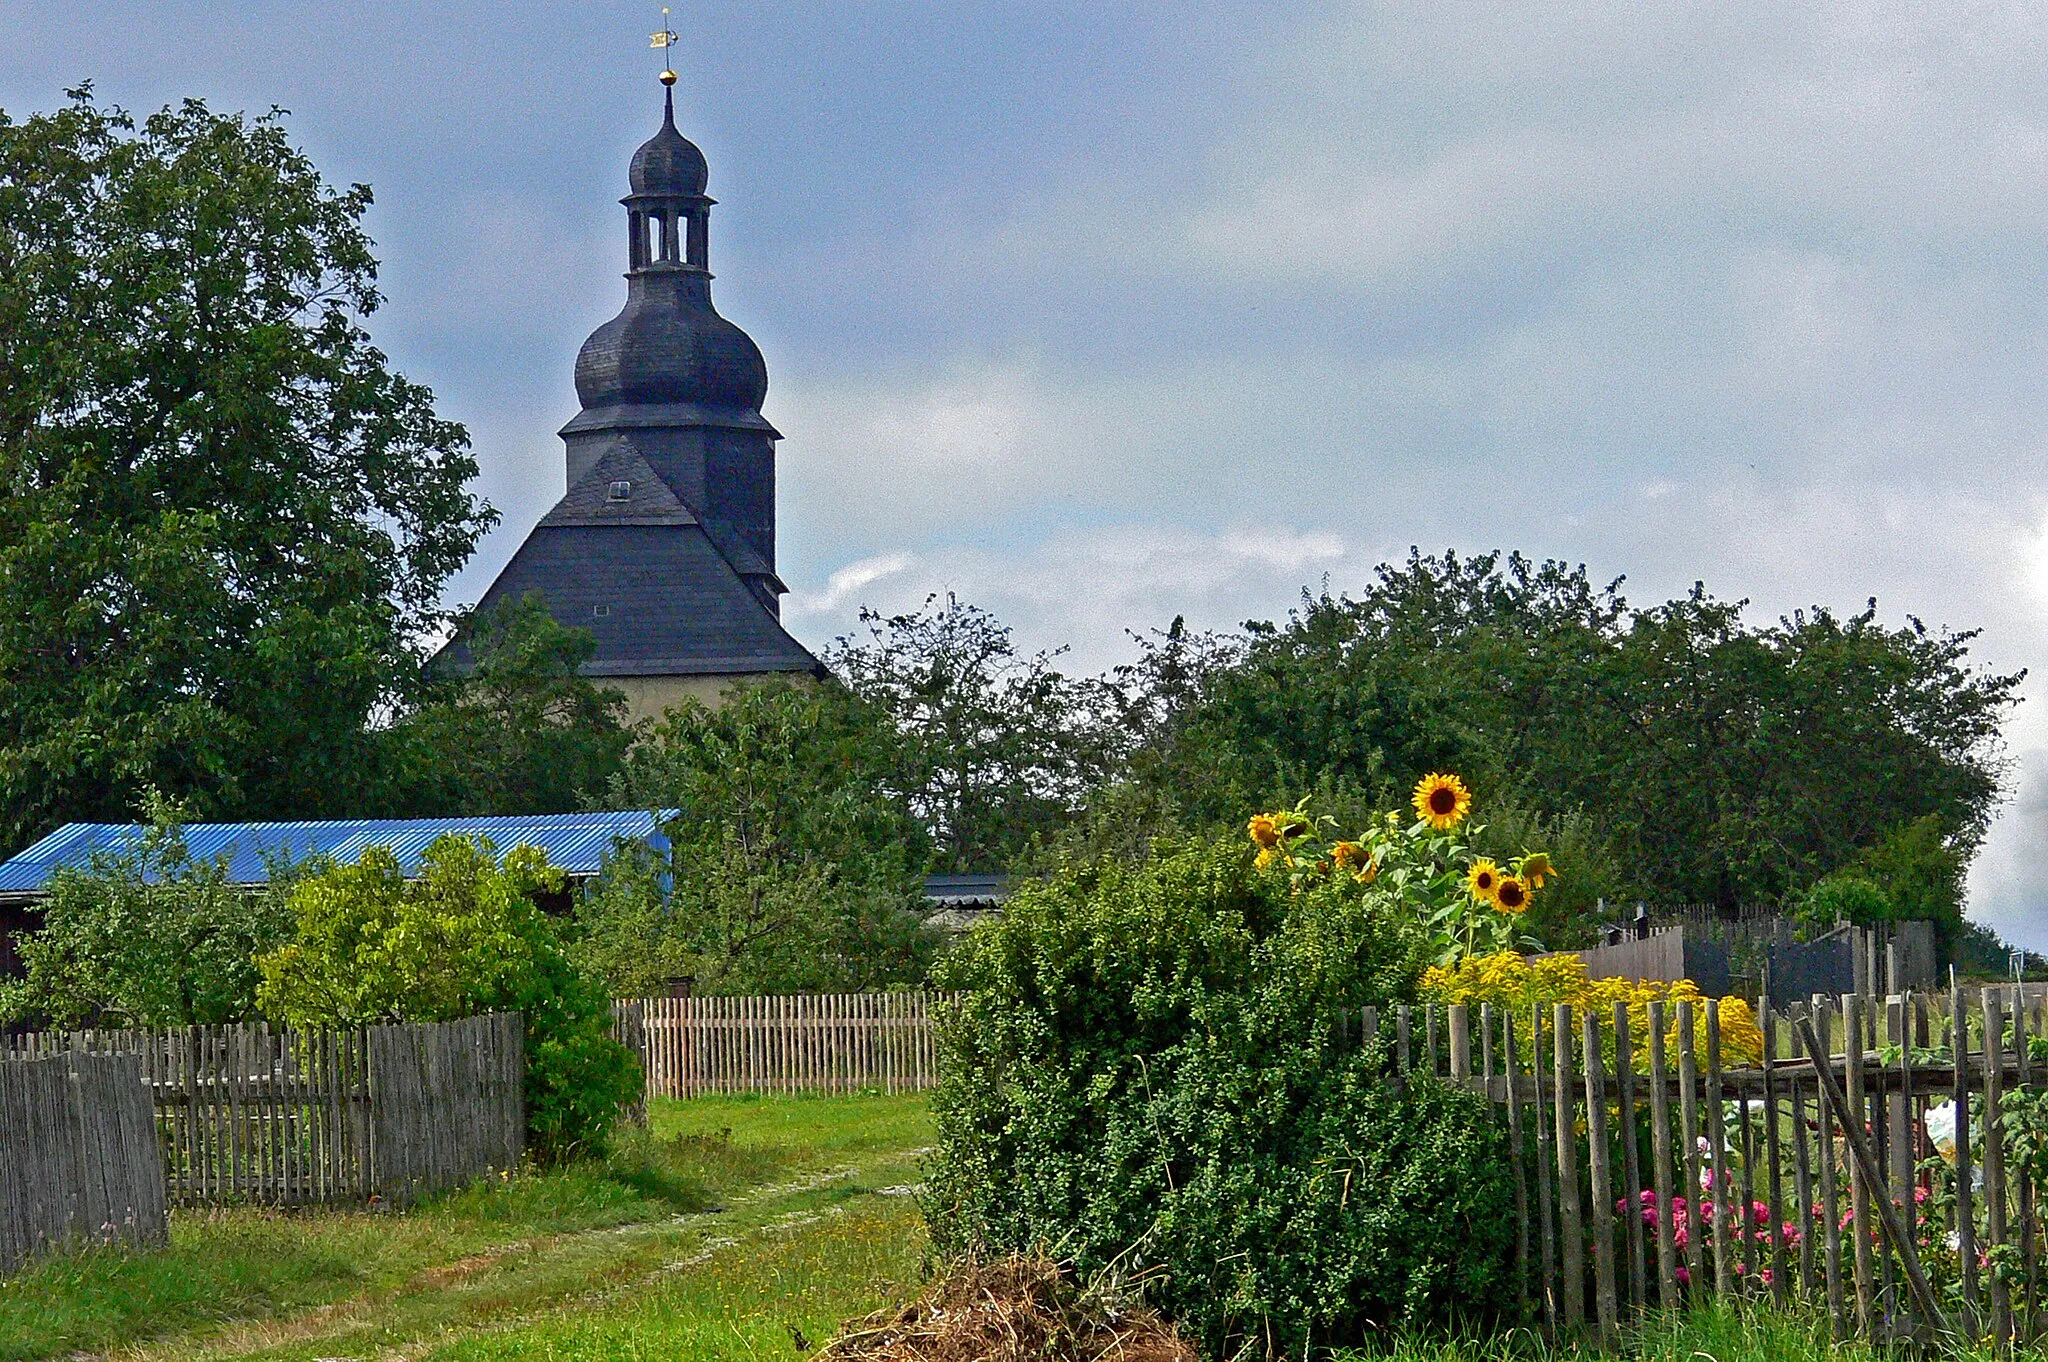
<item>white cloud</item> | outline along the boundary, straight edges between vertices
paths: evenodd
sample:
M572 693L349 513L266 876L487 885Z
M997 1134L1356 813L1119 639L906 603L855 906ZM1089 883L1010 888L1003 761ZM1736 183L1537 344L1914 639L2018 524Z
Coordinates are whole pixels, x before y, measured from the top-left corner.
M831 572L823 590L815 593L797 593L785 605L786 614L813 615L841 612L848 606L858 607L877 584L915 567L919 561L913 553L895 552L862 559Z

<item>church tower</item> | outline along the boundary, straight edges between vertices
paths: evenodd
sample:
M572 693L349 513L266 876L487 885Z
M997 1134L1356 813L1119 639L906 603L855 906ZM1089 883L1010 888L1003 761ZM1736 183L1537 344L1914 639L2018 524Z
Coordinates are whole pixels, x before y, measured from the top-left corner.
M718 314L710 298L708 169L704 156L674 125L672 76L667 74L662 127L632 156L627 197L627 300L621 313L589 336L576 361L575 382L582 409L560 432L566 446L568 492L538 524L480 601L479 610L537 591L557 622L593 633L597 651L583 672L627 693L632 718L656 717L687 694L711 704L734 681L777 673L822 674L821 665L779 623L779 597L787 590L775 573L775 446L780 434L761 416L768 381L762 352L741 329ZM439 659L457 670L468 664L468 650L459 636Z

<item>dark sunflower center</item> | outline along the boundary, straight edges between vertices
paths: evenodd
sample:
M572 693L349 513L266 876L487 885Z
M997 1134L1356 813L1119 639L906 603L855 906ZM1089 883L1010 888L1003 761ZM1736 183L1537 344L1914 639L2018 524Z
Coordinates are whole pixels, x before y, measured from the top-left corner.
M1501 892L1502 902L1511 907L1517 907L1522 903L1524 896L1519 886L1510 884L1503 886Z
M1456 806L1456 796L1454 791L1446 786L1440 786L1430 792L1429 803L1432 812L1440 816L1452 813Z
M1481 888L1491 888L1494 883L1494 876L1489 872L1482 871L1477 878L1477 882Z

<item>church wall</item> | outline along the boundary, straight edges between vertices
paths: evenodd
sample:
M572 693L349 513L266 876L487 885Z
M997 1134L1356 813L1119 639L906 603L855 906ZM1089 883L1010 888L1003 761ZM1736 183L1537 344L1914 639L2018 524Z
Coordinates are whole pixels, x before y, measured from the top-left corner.
M792 675L780 673L751 673L729 675L662 676L611 676L591 678L598 686L617 690L626 694L629 723L645 718L659 722L667 709L679 704L687 697L715 710L733 687L746 683L764 681L773 676Z

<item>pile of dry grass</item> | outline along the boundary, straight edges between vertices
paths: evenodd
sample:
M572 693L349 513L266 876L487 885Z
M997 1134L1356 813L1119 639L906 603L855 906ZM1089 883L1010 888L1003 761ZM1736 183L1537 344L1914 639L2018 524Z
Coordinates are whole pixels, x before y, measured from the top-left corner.
M970 1261L954 1265L916 1300L898 1310L879 1312L851 1327L823 1349L814 1362L1201 1362L1195 1349L1151 1309L1119 1304L1103 1292L1085 1291L1057 1262L1042 1256L1013 1255L993 1262Z

